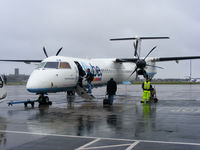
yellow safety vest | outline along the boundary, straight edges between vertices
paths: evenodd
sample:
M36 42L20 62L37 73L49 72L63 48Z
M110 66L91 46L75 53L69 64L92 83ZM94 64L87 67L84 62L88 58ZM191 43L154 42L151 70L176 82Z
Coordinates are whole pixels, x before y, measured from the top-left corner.
M149 90L150 88L150 82L148 81L147 83L145 80L144 85L144 90Z

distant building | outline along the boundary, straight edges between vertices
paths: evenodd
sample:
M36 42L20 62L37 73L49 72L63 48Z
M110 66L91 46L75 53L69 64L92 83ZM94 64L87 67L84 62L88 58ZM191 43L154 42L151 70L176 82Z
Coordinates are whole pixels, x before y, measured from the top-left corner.
M14 73L15 76L19 76L19 68L15 68Z
M19 68L15 68L14 70L14 74L10 74L5 77L7 77L7 81L8 83L11 82L19 82L19 83L23 82L23 83L27 82L27 81L29 77L29 75L21 74L19 72Z

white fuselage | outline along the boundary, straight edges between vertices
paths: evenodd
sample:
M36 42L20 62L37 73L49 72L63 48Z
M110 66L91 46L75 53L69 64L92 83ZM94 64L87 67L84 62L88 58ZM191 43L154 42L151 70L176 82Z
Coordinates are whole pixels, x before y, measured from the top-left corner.
M79 76L79 70L77 66L77 62L85 72L88 67L94 75L94 79L92 83L95 86L100 86L105 85L110 78L113 78L117 83L121 83L124 81L134 81L135 79L136 74L130 75L133 71L135 66L135 63L116 63L114 58L112 59L83 59L67 57L59 56L53 56L43 60L39 66L35 69L34 70L30 76L26 86L28 91L31 92L40 94L45 93L52 93L66 91L74 90L76 87L78 82ZM83 81L83 85L87 85L86 81ZM155 73L155 70L153 70L153 73Z
M3 76L0 75L0 102L4 101L2 100L6 98L7 94L6 88L5 87L6 85L4 84L6 84L4 80Z

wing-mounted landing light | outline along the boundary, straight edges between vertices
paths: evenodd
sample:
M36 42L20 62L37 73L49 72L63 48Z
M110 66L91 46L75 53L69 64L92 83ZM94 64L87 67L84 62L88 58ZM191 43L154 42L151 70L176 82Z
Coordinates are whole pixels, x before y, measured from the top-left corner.
M141 45L142 40L153 39L169 39L169 37L135 37L131 38L122 38L110 39L111 41L126 40L136 40L136 43L135 41L133 42L134 52L134 56L138 58L128 59L121 59L122 63L123 62L132 62L136 64L136 66L130 76L131 77L136 71L136 79L138 75L143 75L145 77L147 76L146 72L144 68L147 66L155 67L158 68L162 69L164 68L153 65L150 65L146 63L146 58L155 50L156 46L152 48L146 56L142 59L140 59L140 55ZM116 59L119 61L120 59Z
M48 58L48 56L45 46L43 46L43 50L46 57ZM56 56L58 56L61 51L63 47L62 47L57 51Z

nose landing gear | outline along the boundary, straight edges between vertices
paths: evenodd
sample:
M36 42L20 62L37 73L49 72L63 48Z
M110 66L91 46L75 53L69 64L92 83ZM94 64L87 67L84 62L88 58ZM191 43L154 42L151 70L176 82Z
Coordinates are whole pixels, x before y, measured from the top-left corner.
M49 101L49 97L48 96L44 96L44 94L40 94L39 99L38 97L39 106L44 105L52 105L52 101Z
M67 91L67 96L74 96L75 95L75 91Z

